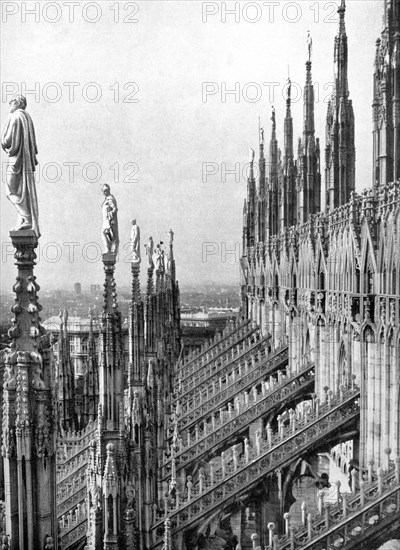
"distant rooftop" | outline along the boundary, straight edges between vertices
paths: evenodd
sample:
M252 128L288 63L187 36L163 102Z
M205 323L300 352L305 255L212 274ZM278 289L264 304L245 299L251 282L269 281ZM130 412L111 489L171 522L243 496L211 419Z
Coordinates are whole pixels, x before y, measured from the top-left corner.
M195 319L197 320L202 319L207 320L219 318L227 318L231 317L236 316L238 312L238 308L217 308L212 307L199 311L195 308L182 308L181 313L181 320Z
M69 317L68 316L67 327L68 332L88 332L90 327L90 319L81 317L71 317L73 316ZM61 320L59 316L52 316L43 323L44 327L49 330L59 331L60 329ZM93 329L98 331L99 325L99 319L95 317L93 319Z

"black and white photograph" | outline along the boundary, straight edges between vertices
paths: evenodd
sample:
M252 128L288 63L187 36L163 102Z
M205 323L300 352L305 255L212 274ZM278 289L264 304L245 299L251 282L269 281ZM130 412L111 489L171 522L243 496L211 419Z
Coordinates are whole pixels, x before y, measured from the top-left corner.
M0 0L1 261L0 266L0 550L400 550L400 0Z

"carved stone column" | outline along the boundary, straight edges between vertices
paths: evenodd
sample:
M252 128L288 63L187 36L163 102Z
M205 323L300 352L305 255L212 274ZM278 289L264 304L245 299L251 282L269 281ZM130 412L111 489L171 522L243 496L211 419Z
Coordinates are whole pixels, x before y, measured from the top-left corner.
M3 389L3 422L2 429L3 437L2 452L4 464L6 532L10 539L10 549L23 548L29 550L43 547L48 537L52 537L57 548L56 493L56 472L55 465L56 431L51 390L52 373L48 372L49 365L44 365L40 349L40 337L43 332L39 315L41 308L38 302L37 292L39 288L33 273L36 256L35 250L38 245L38 240L33 230L21 230L9 232L15 251L16 264L18 271L16 282L13 287L15 294L15 302L12 308L13 317L9 335L12 341L5 363L6 374Z
M136 539L135 526L135 513L133 509L127 509L124 514L124 527L125 547L133 550L137 549Z
M102 258L105 272L103 313L102 317L101 332L101 347L99 371L99 397L107 429L116 430L119 426L119 422L118 417L120 404L122 401L122 375L121 368L122 354L120 313L118 311L116 285L114 277L116 258L116 253L105 253Z

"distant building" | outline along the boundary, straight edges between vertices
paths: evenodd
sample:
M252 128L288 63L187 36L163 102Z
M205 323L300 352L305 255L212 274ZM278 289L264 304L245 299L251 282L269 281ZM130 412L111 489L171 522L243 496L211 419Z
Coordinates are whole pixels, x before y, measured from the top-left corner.
M76 295L80 295L81 293L81 283L78 282L74 284L74 292Z
M86 318L71 316L70 318L64 311L63 317L57 316L51 317L44 322L44 326L55 338L56 343L54 344L53 349L56 361L59 359L59 343L60 339L61 325L66 336L69 349L69 356L71 360L74 372L75 378L82 377L86 370L88 358L88 342L91 330L97 342L99 331L99 322L98 318Z
M98 284L91 284L90 287L90 295L93 296L98 296L96 295L100 294L100 285Z
M221 332L229 322L237 318L238 309L230 308L203 308L200 310L192 308L181 309L181 336L183 348L183 357L188 356L191 352L199 350L206 341L214 336L217 332Z

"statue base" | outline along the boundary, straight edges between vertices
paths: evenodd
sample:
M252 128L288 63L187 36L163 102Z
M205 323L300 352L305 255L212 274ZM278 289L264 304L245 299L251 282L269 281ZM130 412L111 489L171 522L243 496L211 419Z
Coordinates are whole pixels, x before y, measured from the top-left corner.
M9 233L13 247L15 248L14 258L19 269L24 271L28 270L32 271L28 274L33 275L33 269L37 257L35 251L38 245L38 238L34 230L11 230ZM18 276L22 276L20 272Z
M34 230L27 229L25 230L11 230L9 233L12 243L16 245L19 244L29 244L37 247L38 238Z
M115 263L116 261L117 254L113 252L102 253L102 261L105 263Z

